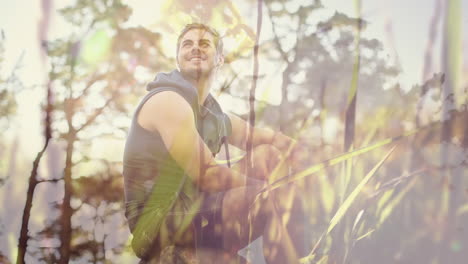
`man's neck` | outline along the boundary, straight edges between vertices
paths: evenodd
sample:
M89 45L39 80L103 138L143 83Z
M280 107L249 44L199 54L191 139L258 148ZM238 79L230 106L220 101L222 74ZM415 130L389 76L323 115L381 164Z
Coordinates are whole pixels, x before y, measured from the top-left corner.
M195 78L188 76L184 76L184 78L196 88L198 92L198 101L200 105L203 105L210 91L213 81L213 75L211 75L207 77L203 77L195 79Z

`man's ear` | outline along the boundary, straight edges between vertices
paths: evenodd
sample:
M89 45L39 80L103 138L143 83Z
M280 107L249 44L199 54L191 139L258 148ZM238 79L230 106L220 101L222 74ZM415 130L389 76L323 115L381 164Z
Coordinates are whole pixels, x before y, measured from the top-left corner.
M176 61L176 67L180 72L180 67L177 55L175 59Z
M216 66L219 67L223 65L224 63L224 57L221 53L221 55L218 55L217 62Z

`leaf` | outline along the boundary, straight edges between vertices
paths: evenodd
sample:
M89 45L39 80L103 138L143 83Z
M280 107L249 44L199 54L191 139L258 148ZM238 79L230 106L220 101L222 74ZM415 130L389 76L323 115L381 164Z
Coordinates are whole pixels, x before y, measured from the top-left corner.
M358 241L362 239L371 235L375 230L376 229L373 229L369 231L365 234L357 238L356 241Z
M305 177L322 170L327 167L335 165L347 160L365 153L396 141L403 137L396 137L394 138L389 138L378 142L372 145L343 154L337 157L331 159L312 166L291 176L285 177L279 179L273 183L269 187L267 191L271 191L280 187L286 184L297 180ZM410 135L416 132L408 132L404 136Z
M320 181L321 187L321 197L323 206L327 214L331 214L333 207L335 203L335 194L332 186L329 182L328 178L324 175L323 179Z
M330 233L337 224L341 219L349 208L360 192L370 179L374 176L377 171L381 166L394 150L396 147L395 145L382 159L365 177L353 191L344 202L337 211L335 215L332 219L328 228L327 233Z
M386 203L387 203L392 196L394 191L394 189L392 189L387 191L386 191L379 200L377 204L376 213L378 214Z
M352 231L353 233L362 216L364 212L364 210L361 210L356 217L355 221L353 225Z
M411 188L416 182L416 181L414 178L413 181L408 184L394 199L389 202L387 206L383 209L379 219L379 225L381 225L388 217L397 205L400 203L404 196Z

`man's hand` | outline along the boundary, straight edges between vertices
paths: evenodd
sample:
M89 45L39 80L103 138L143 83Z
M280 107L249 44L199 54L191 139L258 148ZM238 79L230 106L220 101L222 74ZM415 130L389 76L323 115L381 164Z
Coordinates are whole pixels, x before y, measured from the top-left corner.
M309 149L305 145L301 144L296 144L292 149L289 156L287 158L290 165L293 171L301 170L303 168L308 165L311 161L311 157Z
M281 177L286 175L287 170L285 169L287 166L287 162L284 157L285 157L280 150L269 144L264 144L254 148L253 152L251 156L253 162L250 164L251 170L247 171L249 164L247 159L247 155L240 161L233 166L233 169L246 174L250 178L252 178L264 181L270 182L276 178ZM276 167L281 164L281 167Z
M230 144L231 144L246 151L246 145L247 139L251 138L254 149L260 148L259 149L258 153L254 153L255 166L254 167L254 173L256 178L268 179L271 183L271 178L278 178L278 175L270 175L273 171L274 167L279 164L282 159L277 157L286 157L285 163L294 170L299 170L310 163L310 152L305 145L292 138L287 136L280 132L276 132L270 129L257 127L252 128L249 124L240 118L232 114L229 115L232 125L232 134L228 139ZM276 149L276 151L261 150L265 144ZM280 175L287 175L284 171ZM273 154L279 151L279 153Z
M304 144L283 134L277 131L272 138L271 143L274 146L279 149L286 159L287 164L295 171L299 170L305 166L310 163L310 159L311 157L310 152L306 144Z
M279 176L272 173L281 174L283 175L279 169L275 168L280 165L281 161L284 159L282 153L276 148L270 145L260 145L254 149L253 154L253 160L254 162L253 166L252 175L248 175L262 180L266 180L270 182L272 178L276 178ZM284 161L283 166L284 168Z

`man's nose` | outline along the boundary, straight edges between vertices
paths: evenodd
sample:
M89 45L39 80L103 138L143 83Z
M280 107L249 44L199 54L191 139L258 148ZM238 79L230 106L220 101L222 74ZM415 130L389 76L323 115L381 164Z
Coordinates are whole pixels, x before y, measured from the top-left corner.
M192 48L191 52L194 53L199 53L200 52L200 48L198 44L194 44L192 47Z

